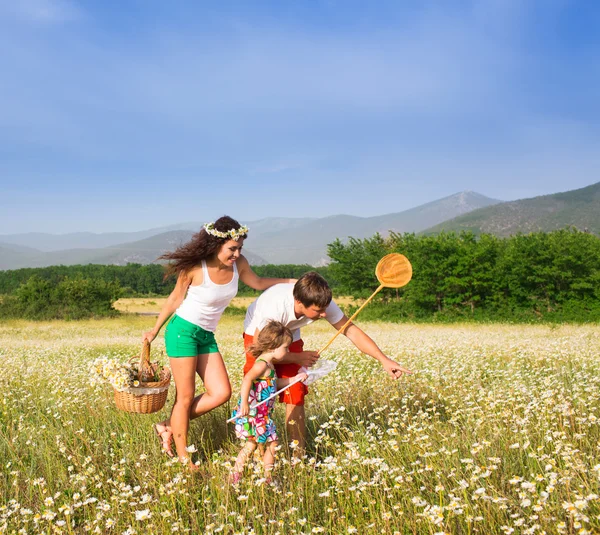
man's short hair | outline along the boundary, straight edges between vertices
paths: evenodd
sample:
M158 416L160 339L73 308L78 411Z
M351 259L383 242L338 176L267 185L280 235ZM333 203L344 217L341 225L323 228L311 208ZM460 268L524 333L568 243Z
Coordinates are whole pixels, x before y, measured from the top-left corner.
M316 272L312 271L302 275L294 285L293 293L294 299L300 302L306 307L316 306L319 308L325 308L332 302L332 292L326 280Z

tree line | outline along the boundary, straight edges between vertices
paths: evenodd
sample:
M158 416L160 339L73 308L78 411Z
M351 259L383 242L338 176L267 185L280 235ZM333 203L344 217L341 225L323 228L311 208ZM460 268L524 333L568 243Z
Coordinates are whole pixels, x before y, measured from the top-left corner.
M166 296L173 290L176 280L174 276L165 277L165 266L157 264L144 265L138 264L129 264L124 266L91 265L53 266L38 268L26 268L0 272L0 318L23 318L40 320L49 319L79 319L87 317L104 317L118 314L112 304L121 297L158 296ZM305 272L316 269L308 265L290 265L257 266L253 268L258 275L263 277L298 278ZM259 293L240 282L238 295L258 295ZM327 268L317 268L326 276Z
M158 264L152 264L144 265L131 263L124 266L91 264L87 265L75 265L69 266L61 265L36 268L23 268L15 270L0 271L0 295L13 295L19 287L33 277L37 277L55 286L67 279L75 280L86 279L118 284L122 297L163 296L167 295L173 290L176 280L175 276L165 277L165 266ZM253 270L261 277L296 278L309 271L316 269L325 277L330 280L327 267L316 268L306 265L284 264L286 265L269 265L253 266ZM256 295L260 294L240 281L238 294L243 295Z
M573 229L564 229L548 233L540 232L503 238L488 234L476 236L469 232L440 234L433 236L392 233L385 238L378 234L366 239L337 240L327 247L332 263L328 267L314 268L308 265L269 265L252 267L262 277L296 278L315 268L327 279L336 295L348 295L359 299L369 296L379 284L374 275L377 263L386 253L399 252L408 257L413 267L413 279L404 289L384 289L376 300L360 314L363 319L442 321L460 319L520 321L600 321L600 237ZM121 296L161 296L170 294L175 284L175 277L164 278L164 265L129 264L125 266L99 265L57 266L0 271L0 317L74 318L96 316L115 314L112 303ZM255 291L240 283L240 295L258 295Z
M117 282L109 282L99 279L73 278L64 278L55 284L34 274L11 294L2 296L0 300L0 318L23 318L37 320L62 319L73 320L94 317L102 317L118 315L118 311L113 308L113 304L121 295L121 288Z
M331 259L330 274L337 282L337 292L360 298L370 295L378 284L374 274L377 261L386 254L397 251L408 257L413 267L413 279L404 289L385 289L376 304L365 317L444 319L460 318L532 320L542 318L560 321L600 321L600 237L573 229L563 229L547 233L540 232L503 238L488 234L477 236L470 232L444 233L433 236L419 236L409 233L393 233L385 239L379 235L363 240L352 239L345 243L337 240L327 248Z
M19 287L35 276L56 286L66 279L86 279L118 284L123 296L167 295L173 290L175 278L164 279L164 266L157 264L144 265L132 263L124 266L91 264L66 266L60 265L36 268L23 268L15 270L0 271L0 295L13 295Z

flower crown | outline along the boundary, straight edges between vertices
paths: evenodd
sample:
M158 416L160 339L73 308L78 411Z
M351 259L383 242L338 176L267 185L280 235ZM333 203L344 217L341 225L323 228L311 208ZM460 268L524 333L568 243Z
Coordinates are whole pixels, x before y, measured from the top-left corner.
M236 241L241 237L247 234L249 230L247 226L243 225L236 229L231 229L227 231L220 231L214 228L214 222L204 224L204 228L208 234L220 238L228 238L232 239Z

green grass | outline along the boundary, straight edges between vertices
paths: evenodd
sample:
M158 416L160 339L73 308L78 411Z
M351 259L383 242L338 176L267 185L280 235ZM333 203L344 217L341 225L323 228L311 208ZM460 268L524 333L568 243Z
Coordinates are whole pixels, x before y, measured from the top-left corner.
M397 382L389 380L374 361L359 354L345 339L338 339L324 357L339 361L336 371L311 387L307 404L309 443L306 459L294 467L283 447L275 470L282 484L279 489L263 484L259 465L250 466L239 489L225 483L239 446L225 422L234 401L191 423L190 441L199 449L195 457L204 467L202 476L192 476L162 455L150 425L166 415L174 397L171 391L166 408L156 415L130 415L115 409L109 387L95 390L87 384L89 364L100 355L125 359L137 353L142 332L152 326L154 319L129 315L114 319L73 322L4 322L0 327L0 460L0 533L204 533L284 534L333 533L433 534L438 533L585 533L599 532L600 420L600 335L594 326L432 325L365 323L364 328L388 354L418 372ZM217 333L235 391L239 391L243 358L240 317L224 317ZM322 322L305 330L307 348L320 348L334 332ZM161 359L162 335L153 345L153 356ZM282 406L275 415L282 433Z

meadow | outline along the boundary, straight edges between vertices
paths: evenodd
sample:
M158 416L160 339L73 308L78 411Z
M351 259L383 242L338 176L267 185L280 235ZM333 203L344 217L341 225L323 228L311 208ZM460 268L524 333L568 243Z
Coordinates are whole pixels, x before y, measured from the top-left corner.
M292 463L288 448L282 448L276 469L280 486L265 485L258 464L250 466L239 488L228 486L227 477L237 450L232 428L224 423L235 400L192 423L190 441L197 450L193 457L204 467L200 475L192 475L163 455L150 425L167 414L173 400L173 387L164 410L155 415L132 415L116 410L109 387L93 388L88 383L90 363L99 356L128 358L138 352L141 333L153 324L154 318L126 315L115 319L69 322L6 321L0 325L0 391L0 533L165 533L282 534L345 533L420 534L485 534L600 533L600 360L600 333L597 326L421 325L359 322L389 355L417 372L396 382L389 380L374 361L359 354L345 339L338 339L324 356L340 363L333 373L312 386L307 403L309 448L302 462ZM217 333L235 391L239 390L243 358L240 316L224 317ZM326 323L305 329L307 348L321 348L334 332ZM162 334L153 346L153 357L165 360ZM282 406L277 408L277 420L282 423Z

